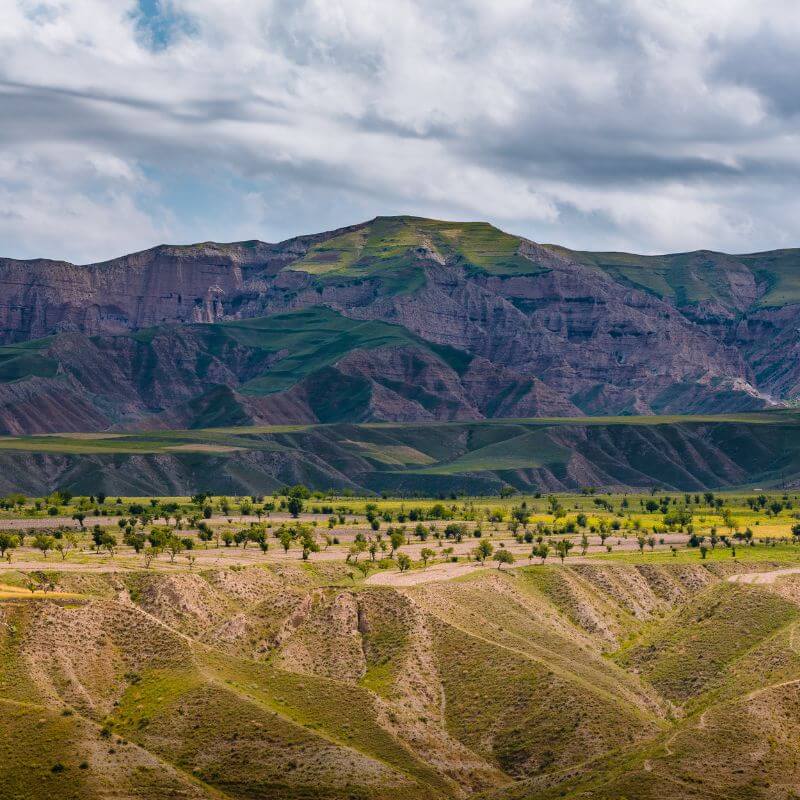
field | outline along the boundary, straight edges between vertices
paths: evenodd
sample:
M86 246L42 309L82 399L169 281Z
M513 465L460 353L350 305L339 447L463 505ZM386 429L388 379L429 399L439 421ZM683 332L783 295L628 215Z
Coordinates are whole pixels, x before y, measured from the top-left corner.
M800 493L765 492L519 494L488 498L381 498L321 493L299 487L266 496L123 497L9 494L0 503L0 797L39 799L45 793L68 798L278 798L512 798L787 797L800 776L794 723L800 672L795 630L800 623Z

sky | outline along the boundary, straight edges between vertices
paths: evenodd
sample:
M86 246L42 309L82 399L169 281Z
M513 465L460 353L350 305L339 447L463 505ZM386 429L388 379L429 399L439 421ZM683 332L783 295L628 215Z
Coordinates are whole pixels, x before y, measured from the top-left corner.
M0 0L0 256L61 258L85 264L163 243L257 239L273 241L351 224L380 215L409 214L452 220L486 220L510 232L579 249L673 252L704 248L738 253L800 245L800 3L792 0L308 0Z

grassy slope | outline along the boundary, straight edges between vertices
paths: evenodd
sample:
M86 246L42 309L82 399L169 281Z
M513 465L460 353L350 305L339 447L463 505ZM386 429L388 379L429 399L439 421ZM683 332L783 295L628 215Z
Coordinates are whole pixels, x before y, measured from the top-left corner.
M387 217L374 220L360 229L313 246L305 258L292 264L288 269L312 273L325 282L346 281L368 278L379 278L389 292L411 292L424 283L423 269L413 253L421 248L443 258L456 259L472 269L499 275L532 274L542 271L536 264L516 254L521 240L486 223L447 222L411 217Z
M367 223L359 229L313 246L305 257L287 268L312 274L325 282L344 282L368 278L379 278L389 292L411 292L423 284L424 275L413 254L421 247L480 272L502 276L533 274L547 269L518 254L521 239L485 223L450 222L410 217L382 217ZM765 290L757 305L761 307L773 307L800 302L800 250L790 249L743 255L729 255L706 251L650 256L616 252L575 251L556 245L546 245L549 249L574 261L602 271L624 285L636 286L680 305L712 300L730 303L732 298L724 270L729 266L748 268Z
M428 343L400 326L377 321L364 321L348 318L321 305L283 314L224 323L154 327L130 334L146 351L139 356L140 363L156 365L158 358L152 344L164 331L186 339L187 350L197 350L195 367L200 378L215 359L226 360L235 348L244 353L253 371L263 364L263 372L248 379L236 390L246 395L265 395L287 390L305 378L318 374L313 398L352 393L353 387L342 388L334 385L329 368L350 352L361 349L370 350L382 347L401 347L418 349L440 359L458 372L464 372L471 359L469 355L450 347ZM0 347L0 382L9 382L39 377L56 377L59 364L47 351L53 338ZM214 424L214 413L235 402L229 389L212 386L211 394L194 399L198 415L205 428ZM327 420L332 416L322 413L319 418ZM148 375L144 372L140 379L146 380Z
M680 305L710 300L718 300L725 304L731 300L730 288L724 276L724 269L727 264L744 265L752 272L756 281L765 285L765 292L756 305L763 308L774 307L800 302L800 249L790 249L743 255L728 255L706 251L654 256L646 256L617 252L600 252L574 251L558 246L547 246L577 262L603 271L621 283L638 287Z
M314 452L315 464L309 462L304 480L321 489L331 485L331 474L346 474L375 488L434 493L457 485L475 493L495 492L501 483L527 480L520 471L546 469L563 476L573 455L572 446L620 484L647 486L655 484L683 489L732 487L725 464L735 463L740 484L761 487L780 484L800 472L800 442L796 412L767 412L712 416L494 420L476 422L306 425L224 428L120 434L53 435L0 438L0 453L62 453L77 456L102 456L120 466L129 455L171 454L196 475L206 469L243 470L244 479L255 487L265 480L257 465L243 458L249 453L272 453L303 461ZM686 448L701 448L705 462L693 466L681 457ZM99 466L88 458L75 463L92 473Z

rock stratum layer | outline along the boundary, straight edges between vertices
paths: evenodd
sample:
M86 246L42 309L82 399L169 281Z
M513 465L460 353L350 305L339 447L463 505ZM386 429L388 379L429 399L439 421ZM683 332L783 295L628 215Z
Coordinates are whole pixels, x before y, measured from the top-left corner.
M663 256L576 252L511 236L483 223L451 223L397 216L277 244L258 242L158 247L103 263L79 266L64 262L0 260L0 432L13 433L302 422L412 421L608 414L716 413L759 409L792 402L800 391L798 340L800 250L786 250L739 256L704 251Z

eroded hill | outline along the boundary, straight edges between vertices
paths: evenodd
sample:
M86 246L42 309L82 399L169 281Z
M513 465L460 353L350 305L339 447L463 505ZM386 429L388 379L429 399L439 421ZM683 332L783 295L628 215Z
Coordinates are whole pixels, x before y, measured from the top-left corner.
M727 580L743 565L586 564L477 572L468 578L397 589L356 585L342 565L256 567L193 573L62 574L56 581L64 595L43 599L7 592L0 604L0 796L23 798L159 798L167 796L206 798L438 798L476 796L502 800L552 797L788 797L799 780L796 713L800 662L795 640L800 614L800 577L791 574L759 585Z

